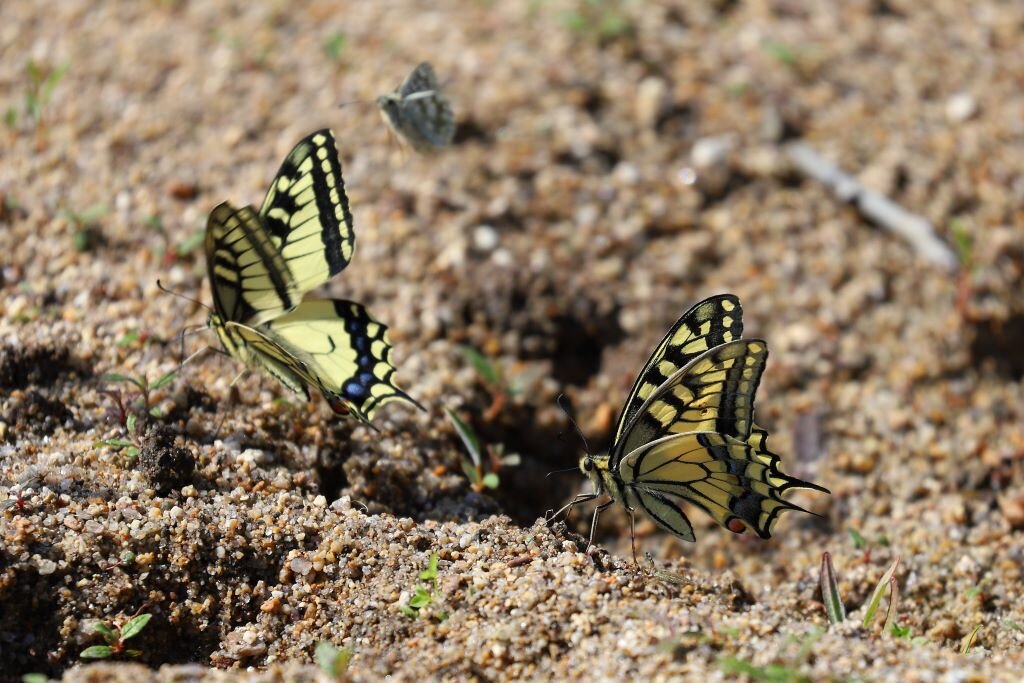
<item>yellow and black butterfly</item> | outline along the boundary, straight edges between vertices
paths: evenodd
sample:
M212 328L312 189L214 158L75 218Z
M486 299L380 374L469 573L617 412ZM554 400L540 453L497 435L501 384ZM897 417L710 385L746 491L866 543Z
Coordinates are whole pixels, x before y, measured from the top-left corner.
M391 93L378 97L377 102L386 123L398 134L404 138L418 151L422 153L434 151L451 143L455 132L454 116L448 99L442 94L440 85L430 63L424 62L418 65L397 90Z
M371 318L361 304L343 300L325 299L301 300L305 293L323 284L346 267L354 252L355 237L334 136L326 129L312 133L297 144L281 166L259 211L250 206L235 208L225 201L209 215L204 242L214 305L208 320L228 354L271 375L287 388L309 399L309 386L319 391L337 414L349 414L368 424L378 406L398 398L420 406L392 382L395 369L390 360L391 349L385 326Z
M694 529L677 503L681 499L701 509L722 526L738 534L748 529L767 539L781 512L804 509L784 499L782 494L796 487L828 492L825 488L787 475L779 470L779 457L767 448L767 433L753 422L754 396L769 353L764 340L742 340L742 311L738 297L728 294L708 298L687 311L668 332L637 377L617 424L613 445L607 455L582 455L578 467L591 481L595 491L579 495L562 510L607 494L611 499L595 508L590 537L600 512L617 501L627 509L632 523L635 510L643 509L660 527L684 540L695 541Z

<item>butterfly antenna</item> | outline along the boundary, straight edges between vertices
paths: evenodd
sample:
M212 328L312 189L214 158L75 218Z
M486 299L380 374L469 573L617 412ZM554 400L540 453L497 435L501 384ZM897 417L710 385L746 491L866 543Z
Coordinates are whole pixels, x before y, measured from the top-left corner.
M545 475L545 479L546 479L555 474L566 473L571 472L575 472L579 471L579 467L569 467L571 468L560 469L553 471L549 472Z
M556 400L557 403L564 413L582 442L587 455L592 455L589 445L582 431L571 413L571 409L568 405L568 400L564 393L560 393Z
M161 281L158 279L156 283L159 289L163 292L196 304L212 312L211 307L198 300L168 289L162 285Z

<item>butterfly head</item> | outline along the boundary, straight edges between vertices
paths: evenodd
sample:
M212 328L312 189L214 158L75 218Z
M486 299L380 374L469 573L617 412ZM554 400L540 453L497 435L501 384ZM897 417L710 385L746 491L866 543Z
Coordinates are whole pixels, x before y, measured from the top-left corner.
M608 455L599 456L588 453L583 455L579 459L579 469L592 483L595 491L599 492L603 491L604 486L602 473L608 471Z

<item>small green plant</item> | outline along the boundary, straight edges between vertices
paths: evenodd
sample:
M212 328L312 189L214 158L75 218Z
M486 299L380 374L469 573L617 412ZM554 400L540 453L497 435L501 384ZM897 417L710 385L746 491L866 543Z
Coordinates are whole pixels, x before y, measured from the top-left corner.
M867 545L867 540L855 528L849 527L847 531L854 545L854 548L859 550L864 549Z
M962 641L960 652L963 655L968 655L976 639L978 633L981 628L981 624L977 624L973 629Z
M86 659L106 659L116 656L123 655L134 659L142 655L142 651L133 649L126 649L125 641L135 637L144 629L151 619L152 614L141 614L132 618L121 627L112 628L101 622L97 622L94 626L94 631L101 634L107 645L95 645L87 648L80 653L80 657Z
M439 556L431 553L427 569L419 573L420 580L429 582L428 586L418 585L406 604L398 606L401 612L411 618L416 618L420 615L420 611L433 603L438 596L437 584ZM447 620L447 614L443 611L433 615L440 621Z
M970 270L974 262L974 240L965 222L958 218L953 218L949 223L949 227L950 233L953 239L954 248L961 266Z
M797 66L798 58L796 51L789 46L779 41L769 40L764 43L763 48L767 53L781 63L790 66Z
M315 651L315 660L319 668L331 679L335 681L344 681L351 660L354 655L354 651L348 648L338 648L327 641L320 641L317 645Z
M95 204L85 209L78 211L65 208L60 211L60 215L64 217L74 229L73 244L76 251L83 252L90 251L103 242L103 237L97 226L98 220L109 212L109 208L103 204Z
M820 588L827 615L830 623L835 624L841 623L846 618L845 608L840 596L837 579L829 552L823 552L820 576Z
M136 408L142 412L156 418L163 418L163 412L158 406L151 405L151 393L170 384L177 375L177 370L172 370L150 383L145 376L134 377L118 373L109 373L102 376L101 381L112 383L128 383L137 388L139 392ZM123 424L127 425L127 415L122 405Z
M763 666L758 666L735 657L727 657L722 659L719 665L722 671L727 674L744 675L753 680L768 683L810 683L811 678L804 674L800 673L799 668L807 659L812 651L814 645L825 631L821 629L812 629L802 638L791 636L788 642L800 644L799 650L784 664L771 664Z
M1020 632L1024 632L1024 626L1013 620L1009 619L1003 619L1002 624L1008 629Z
M518 454L504 454L504 444L497 444L486 449L489 472L485 470L483 448L477 435L470 425L461 419L454 411L445 407L446 413L463 443L469 456L461 458L463 470L475 491L481 492L485 489L497 489L500 484L498 472L502 467L515 466L520 465L521 459Z
M887 614L887 623L891 623L890 619L895 619L895 604L898 599L898 586L894 575L901 559L897 556L890 567L885 572L876 586L868 605L862 624L866 630L874 620L877 611L887 586L890 592L890 599Z
M335 31L325 39L322 46L325 54L331 61L336 62L340 61L342 55L347 42L347 37L342 31Z
M575 9L562 15L562 20L565 27L578 36L603 44L628 36L634 31L634 23L622 10L623 3L619 0L580 0Z
M27 85L23 100L22 114L33 128L38 128L44 117L45 110L51 99L54 91L69 67L67 63L54 67L45 67L31 60L25 66ZM4 121L9 128L16 128L18 124L19 114L16 108L12 107L5 112Z
M137 444L135 439L121 438L114 438L112 439L100 440L93 443L93 448L109 447L117 451L122 451L126 459L126 464L130 464L134 462L140 454L141 450ZM132 437L137 437L137 416L129 413L126 417L126 423L125 427L128 435Z

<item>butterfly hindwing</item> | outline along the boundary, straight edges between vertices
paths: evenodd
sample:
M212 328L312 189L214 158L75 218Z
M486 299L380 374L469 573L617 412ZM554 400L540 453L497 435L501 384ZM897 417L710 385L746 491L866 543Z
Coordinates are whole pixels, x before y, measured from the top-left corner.
M691 432L669 436L641 446L622 459L619 471L622 480L642 501L645 496L657 494L683 499L702 509L722 526L736 532L749 528L763 538L768 538L780 513L786 510L804 510L781 496L787 488L802 487L807 483L784 474L761 461L750 444L716 432Z
M325 129L313 133L299 142L288 155L271 184L259 213L281 257L292 274L296 289L301 295L325 283L344 268L352 258L355 244L352 218L346 194L335 140L330 130Z
M620 415L615 432L616 443L622 439L624 429L647 399L671 376L699 355L724 343L739 339L742 335L742 309L738 298L730 293L711 297L698 303L681 316L664 337L639 374L631 389L625 406Z
M391 348L387 335L387 328L370 317L362 305L344 300L313 299L302 302L296 309L256 329L235 326L253 352L287 366L289 371L320 391L336 412L350 413L367 424L379 406L390 401L400 399L416 403L392 382L395 371L390 359Z

